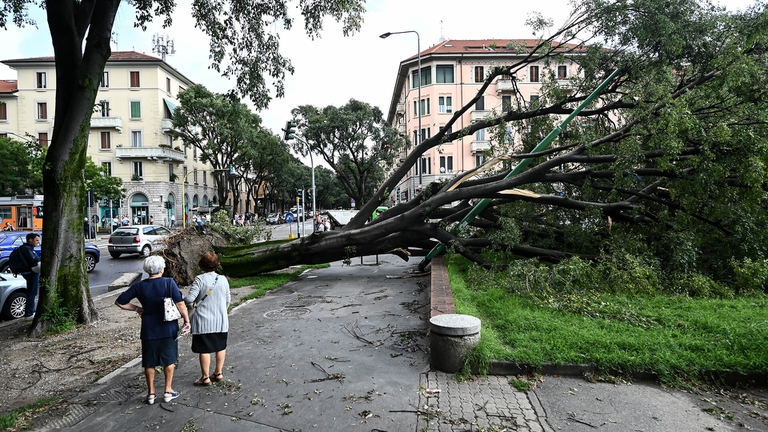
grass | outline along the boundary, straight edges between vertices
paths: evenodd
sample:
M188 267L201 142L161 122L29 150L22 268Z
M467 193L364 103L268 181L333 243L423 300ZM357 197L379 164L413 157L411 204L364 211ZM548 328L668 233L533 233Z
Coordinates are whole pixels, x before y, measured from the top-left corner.
M20 421L24 421L19 419L26 413L38 410L44 410L58 399L52 396L39 399L34 404L19 408L7 414L0 416L0 430L12 429L18 427Z
M329 264L322 264L318 265L303 265L289 272L271 273L229 280L230 288L238 288L252 286L253 291L232 304L229 308L233 308L248 300L263 296L267 292L279 287L296 277L308 269L323 268L329 267Z
M761 293L742 297L720 298L697 298L681 295L628 294L619 292L609 294L592 292L549 298L548 302L511 292L508 274L496 274L480 282L467 264L456 258L450 258L448 270L457 313L476 316L482 320L481 340L469 360L482 371L493 359L540 366L544 364L590 364L605 370L613 370L629 376L640 373L656 374L664 384L680 385L689 382L716 378L720 373L768 374L768 296ZM523 281L511 281L520 285Z

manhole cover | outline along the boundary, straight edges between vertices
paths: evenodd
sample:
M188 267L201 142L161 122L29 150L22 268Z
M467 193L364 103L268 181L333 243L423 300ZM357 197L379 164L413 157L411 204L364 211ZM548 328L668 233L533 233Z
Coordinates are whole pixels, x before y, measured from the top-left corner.
M267 318L271 318L275 319L282 318L298 318L310 312L310 309L299 307L297 308L291 308L269 311L263 315Z

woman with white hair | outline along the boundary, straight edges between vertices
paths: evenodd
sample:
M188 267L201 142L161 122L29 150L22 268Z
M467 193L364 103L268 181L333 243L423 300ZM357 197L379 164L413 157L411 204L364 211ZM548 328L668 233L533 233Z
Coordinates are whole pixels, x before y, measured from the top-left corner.
M162 278L166 262L161 256L150 256L144 260L143 268L149 277L134 284L116 299L115 304L122 309L135 312L141 316L141 330L140 335L142 346L142 362L148 387L147 404L153 404L156 398L154 382L156 366L163 366L165 381L163 400L169 402L181 394L173 390L172 385L173 375L178 358L178 344L176 340L179 329L178 321L165 321L164 297L171 297L179 310L184 321L182 332L188 332L190 327L189 315L178 286L172 278ZM132 303L133 298L140 301L139 305Z

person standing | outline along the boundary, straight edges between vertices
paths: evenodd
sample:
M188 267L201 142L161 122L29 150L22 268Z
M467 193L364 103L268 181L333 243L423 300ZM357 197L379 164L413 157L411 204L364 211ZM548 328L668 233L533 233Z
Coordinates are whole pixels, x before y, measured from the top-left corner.
M153 215L150 215L149 218L149 224L152 225L154 224L154 220Z
M170 219L170 225L171 227L175 227L175 223L176 219L175 218L175 214L171 214Z
M180 396L180 392L173 391L172 383L175 366L178 361L178 345L177 338L179 330L178 321L165 321L164 297L171 297L179 310L184 321L181 332L189 331L190 323L187 309L178 286L172 278L162 278L166 262L161 256L150 256L144 260L143 268L149 277L134 284L116 298L115 305L122 309L138 313L141 317L141 327L140 334L142 349L142 363L148 387L147 404L154 404L156 397L156 392L154 383L155 373L155 368L159 366L163 367L165 382L163 399L166 403ZM132 299L137 299L141 305L133 304Z
M118 218L116 214L112 219L112 223L111 221L112 227L112 231L113 233L115 229L117 229L120 224L120 220Z
M34 233L30 233L26 235L26 242L19 247L21 256L25 264L25 271L21 273L22 277L26 280L26 295L25 318L30 318L34 316L36 311L36 298L38 294L39 286L39 269L37 273L32 269L40 263L40 259L34 249L40 244L40 238L38 234Z
M191 347L192 351L199 354L199 360L201 371L201 377L193 383L199 386L209 386L214 381L222 381L228 334L228 308L231 302L231 296L227 278L216 273L219 263L219 257L214 252L205 252L197 263L204 273L196 277L184 299L187 304L196 304L196 310L192 318L191 332L193 338ZM215 353L215 366L212 376L210 373L211 353Z

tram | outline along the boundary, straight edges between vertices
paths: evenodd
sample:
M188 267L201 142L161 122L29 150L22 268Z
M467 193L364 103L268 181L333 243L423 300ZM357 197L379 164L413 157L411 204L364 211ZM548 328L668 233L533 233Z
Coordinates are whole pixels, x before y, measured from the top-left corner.
M4 230L8 223L17 231L41 231L43 226L43 195L18 195L11 197L0 197L0 225Z

